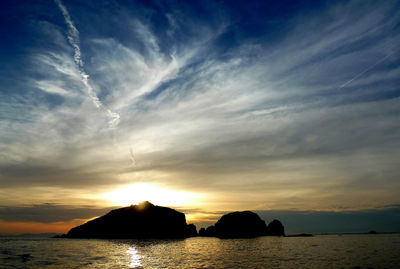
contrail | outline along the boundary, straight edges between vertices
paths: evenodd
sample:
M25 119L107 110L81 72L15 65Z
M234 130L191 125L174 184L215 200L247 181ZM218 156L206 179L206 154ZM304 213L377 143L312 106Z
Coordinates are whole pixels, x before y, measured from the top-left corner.
M133 153L132 147L130 147L130 156L132 163L131 164L132 166L136 166L136 160Z
M352 82L370 70L382 62L386 59L395 52L391 52L393 53L390 53L381 59L377 61L377 62L369 67L346 82L339 87L338 89L341 89L345 87Z
M78 68L81 78L82 83L84 84L89 96L96 107L100 109L105 111L108 118L109 128L116 128L120 121L120 116L118 113L114 112L107 108L102 104L93 88L89 82L89 75L85 71L83 62L81 58L79 31L77 29L71 19L69 13L66 8L62 3L61 0L55 0L55 2L61 11L68 28L68 32L67 37L68 41L74 50L74 61Z

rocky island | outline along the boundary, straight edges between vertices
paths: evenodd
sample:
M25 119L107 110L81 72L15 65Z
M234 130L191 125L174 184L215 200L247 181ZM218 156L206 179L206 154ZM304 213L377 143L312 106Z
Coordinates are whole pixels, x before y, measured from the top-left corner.
M274 220L267 225L256 213L249 211L233 212L222 216L214 225L210 226L206 229L202 228L198 235L195 225L186 223L186 219L184 214L168 207L157 206L147 201L137 204L113 210L105 215L87 222L70 230L67 234L55 237L70 238L87 238L110 239L155 239L178 238L186 238L199 235L203 236L223 238L251 238L261 236L285 236L284 227L279 220Z
M283 224L278 220L274 220L267 225L256 213L249 211L242 211L240 212L234 212L224 215L218 220L216 224L205 229L204 228L200 229L199 234L201 236L209 236L221 238L249 238L261 236L285 236Z
M91 238L124 239L140 239L151 238L155 239L174 238L185 238L197 235L196 227L192 224L188 225L184 214L173 209L165 207L156 206L149 202L145 201L140 204L113 210L103 216L87 222L84 224L71 229L64 237L69 238Z

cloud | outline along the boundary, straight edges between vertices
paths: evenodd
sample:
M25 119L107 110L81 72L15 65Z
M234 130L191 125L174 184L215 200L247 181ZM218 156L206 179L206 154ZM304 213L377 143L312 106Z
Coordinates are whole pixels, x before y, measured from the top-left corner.
M69 13L65 7L60 0L55 0L64 17L66 23L68 27L68 33L67 37L69 42L74 50L74 60L79 70L80 76L81 76L81 80L87 91L89 96L96 107L100 109L101 108L105 110L106 114L109 118L109 128L115 128L119 124L120 120L120 115L117 113L112 111L108 108L104 108L103 104L97 96L97 95L93 88L89 82L89 75L85 72L84 68L84 64L81 58L80 40L79 36L79 32L72 21L70 17Z
M63 222L67 222L76 219L87 219L103 215L116 207L99 208L92 206L73 206L53 204L45 203L47 204L38 204L27 206L14 206L8 207L0 206L0 219L10 222L39 222L44 223Z
M273 219L278 219L283 222L287 234L294 233L330 233L367 232L371 230L374 230L378 232L399 232L399 217L400 211L398 206L394 206L394 207L376 210L348 211L345 210L341 212L317 211L296 211L292 210L282 211L258 211L257 213L265 220L269 221Z
M95 168L74 166L70 162L69 167L65 165L60 165L56 162L52 163L40 162L27 162L25 163L2 165L0 176L1 181L0 185L5 188L8 187L17 187L25 185L28 183L31 186L62 186L68 188L75 188L90 187L95 188L96 186L107 185L112 181L114 184L118 182L114 177L115 169L107 170L111 168L109 167L101 169L98 167Z
M37 83L37 87L45 92L52 94L58 94L64 96L69 95L68 91L67 91L59 86L55 85L58 83L56 82L39 81L35 83Z
M399 50L400 36L396 30L400 17L395 13L396 1L332 3L311 8L307 7L261 21L245 14L246 7L238 11L228 2L221 8L204 7L204 17L192 14L198 9L189 3L171 6L171 10L148 5L127 8L128 3L115 3L108 10L89 2L78 7L68 3L68 10L58 1L56 16L36 29L50 45L33 44L30 50L26 70L14 79L19 86L8 83L0 93L0 185L9 188L49 186L94 190L138 182L166 183L172 187L193 189L226 197L227 204L220 199L215 201L223 208L239 206L259 208L334 209L351 205L359 209L398 203L399 175L396 162L399 156ZM132 151L136 165L132 166ZM65 24L68 32L64 38ZM269 11L260 8L257 12Z

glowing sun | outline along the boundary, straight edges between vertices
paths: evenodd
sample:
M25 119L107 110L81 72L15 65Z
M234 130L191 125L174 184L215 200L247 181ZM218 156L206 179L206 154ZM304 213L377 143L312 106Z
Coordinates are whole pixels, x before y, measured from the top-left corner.
M166 206L184 206L199 205L202 195L195 193L190 192L173 190L166 188L161 187L153 184L145 183L134 183L136 184L131 184L119 189L114 190L103 194L100 197L109 201L116 205L123 206L128 206L132 204L138 204L143 201L149 201L155 205Z

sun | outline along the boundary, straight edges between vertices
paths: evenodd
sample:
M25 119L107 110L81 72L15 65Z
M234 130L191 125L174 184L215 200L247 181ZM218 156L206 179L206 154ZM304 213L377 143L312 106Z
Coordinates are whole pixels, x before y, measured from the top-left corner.
M143 201L149 201L154 204L162 206L192 206L201 203L202 195L196 193L184 191L173 190L163 187L158 186L154 184L146 183L134 183L136 184L131 184L119 189L114 190L100 195L101 198L110 201L112 204L120 206L128 206L134 204L138 204Z

